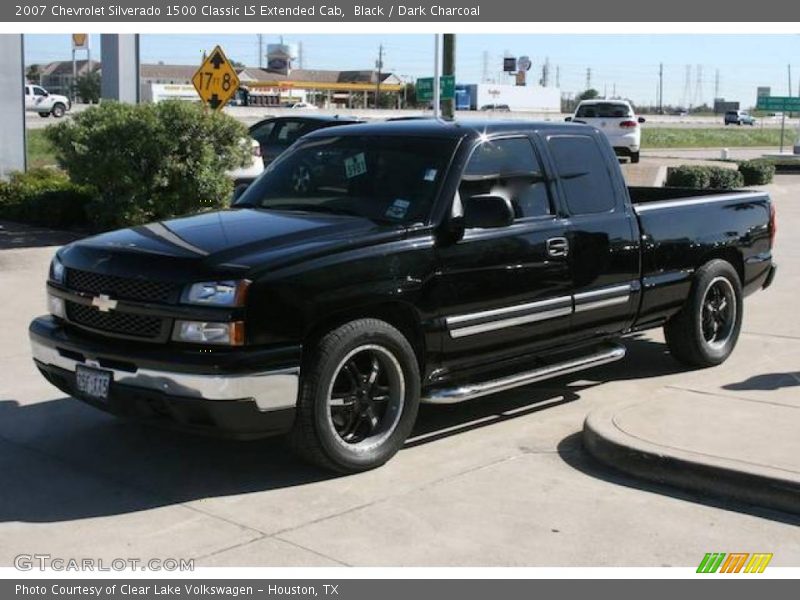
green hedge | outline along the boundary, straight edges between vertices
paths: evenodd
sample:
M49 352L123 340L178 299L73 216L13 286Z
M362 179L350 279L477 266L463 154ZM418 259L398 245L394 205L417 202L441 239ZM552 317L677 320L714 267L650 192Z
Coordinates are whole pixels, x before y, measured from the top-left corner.
M744 179L741 172L723 167L683 165L678 167L669 168L665 186L670 187L676 187L700 189L733 189L744 186Z
M90 223L88 208L96 195L90 187L73 184L63 172L54 169L38 168L24 173L20 172L12 174L8 182L0 182L0 218L29 223L42 226L57 228L86 228Z
M247 128L228 115L208 111L198 104L179 101L167 101L159 103L134 105L106 102L76 114L69 120L47 128L46 135L53 147L59 166L66 171L73 183L89 186L98 191L88 210L93 226L100 229L109 229L144 223L208 209L224 207L232 196L233 184L225 172L251 161L251 147L242 143L248 136Z
M773 181L776 170L775 164L767 160L760 159L739 162L738 170L743 175L744 184L748 186L769 184Z

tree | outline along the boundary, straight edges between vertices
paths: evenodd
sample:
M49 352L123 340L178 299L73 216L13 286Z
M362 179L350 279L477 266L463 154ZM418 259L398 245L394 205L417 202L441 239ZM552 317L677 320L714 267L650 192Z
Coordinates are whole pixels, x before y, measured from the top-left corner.
M246 65L244 63L234 60L229 60L230 63L234 70L238 71L242 69L246 68Z
M595 88L591 88L586 90L577 96L578 101L587 100L596 98L599 96L599 92Z
M29 65L26 71L26 77L29 82L35 84L40 84L41 72L41 66L37 64Z
M101 93L101 77L99 71L93 71L80 76L76 79L75 88L77 95L81 99L83 103L91 104L95 104L99 102Z

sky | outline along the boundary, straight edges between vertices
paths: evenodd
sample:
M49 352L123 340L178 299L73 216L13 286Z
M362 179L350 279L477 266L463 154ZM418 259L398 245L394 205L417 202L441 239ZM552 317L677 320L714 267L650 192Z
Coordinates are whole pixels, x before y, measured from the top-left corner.
M788 95L788 65L792 71L792 95L800 94L800 35L734 35L712 34L629 35L541 34L532 35L458 34L456 45L456 70L458 83L477 83L484 79L484 63L489 80L500 82L503 56L529 56L533 63L528 82L538 81L545 60L549 60L551 85L555 85L558 70L561 91L574 94L586 89L587 69L591 69L591 85L602 94L625 97L639 104L656 104L659 67L663 62L665 104L682 105L712 103L718 85L719 95L747 106L754 104L757 86L770 86L774 95ZM291 34L282 39L288 43L302 43L304 68L333 69L373 69L381 44L384 49L384 69L408 79L432 75L433 36L429 34L333 35L311 35ZM258 67L258 40L255 34L223 35L178 34L174 35L141 35L141 61L145 63L199 64L203 52L220 43L231 59ZM26 35L26 64L70 59L70 35ZM99 58L100 35L91 35L93 58ZM264 32L264 44L281 41L279 34Z

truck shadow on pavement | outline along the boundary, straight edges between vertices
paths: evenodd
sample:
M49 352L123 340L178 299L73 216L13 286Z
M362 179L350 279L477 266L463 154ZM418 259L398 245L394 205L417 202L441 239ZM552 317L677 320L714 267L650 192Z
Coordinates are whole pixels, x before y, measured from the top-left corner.
M308 465L291 454L281 438L242 442L209 438L121 421L69 397L22 405L14 399L0 399L0 521L55 522L127 513L206 498L274 490L328 480L337 476ZM406 447L417 446L503 421L513 419L579 400L581 391L613 380L661 376L682 370L662 345L642 337L628 340L629 359L579 374L457 405L421 407L418 422Z

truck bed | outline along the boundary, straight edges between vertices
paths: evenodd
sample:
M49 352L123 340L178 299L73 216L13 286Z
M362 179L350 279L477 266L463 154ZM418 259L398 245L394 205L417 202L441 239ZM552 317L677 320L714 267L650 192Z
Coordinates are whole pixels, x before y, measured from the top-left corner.
M629 193L633 208L638 220L642 242L642 277L643 293L637 324L640 328L664 318L678 309L688 295L694 270L713 258L722 258L732 263L739 272L745 295L763 286L771 264L771 209L768 193L758 191L702 190L674 188L629 187Z

